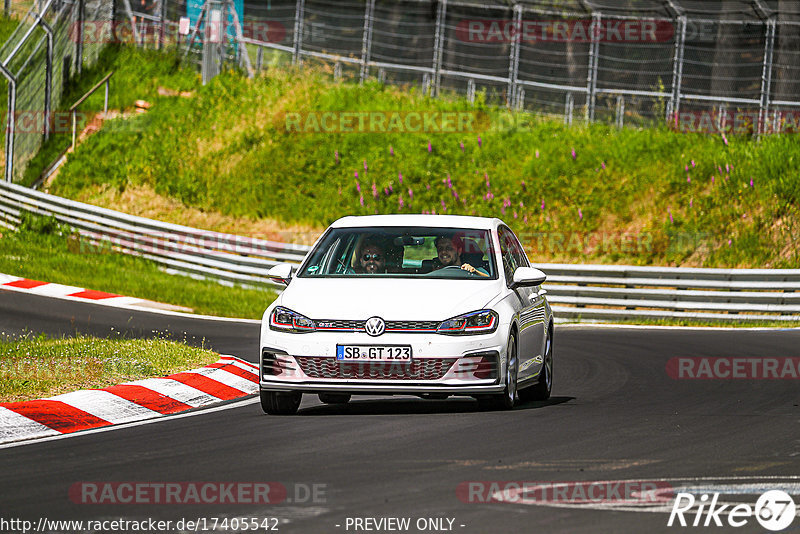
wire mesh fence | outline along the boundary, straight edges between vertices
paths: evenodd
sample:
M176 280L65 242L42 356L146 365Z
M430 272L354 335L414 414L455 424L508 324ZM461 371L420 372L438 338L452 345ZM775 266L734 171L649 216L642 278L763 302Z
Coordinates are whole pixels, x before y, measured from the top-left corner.
M58 100L63 76L95 60L106 42L123 40L122 34L140 46L158 49L176 45L201 68L205 81L220 71L222 62L232 62L251 75L284 63L329 64L335 77L376 78L390 84L416 86L429 95L452 92L520 110L562 118L565 122L604 121L621 126L666 123L679 130L762 135L800 130L800 2L790 0L528 0L516 2L464 0L346 0L329 3L321 0L49 0L45 7L38 2L0 52L5 77L9 82L9 121L15 109L51 109ZM42 134L11 139L6 128L6 153L13 153L14 171L6 169L6 179L16 177L41 143ZM46 45L48 23L54 34L53 58L48 64ZM84 33L68 39L69 27Z

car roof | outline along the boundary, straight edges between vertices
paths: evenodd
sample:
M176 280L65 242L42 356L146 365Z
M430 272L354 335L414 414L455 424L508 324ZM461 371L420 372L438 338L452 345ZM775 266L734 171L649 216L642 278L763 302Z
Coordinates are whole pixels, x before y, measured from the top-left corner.
M346 216L337 220L330 225L331 228L370 227L415 226L442 228L493 229L498 224L506 224L497 218L456 215L399 214L390 215Z

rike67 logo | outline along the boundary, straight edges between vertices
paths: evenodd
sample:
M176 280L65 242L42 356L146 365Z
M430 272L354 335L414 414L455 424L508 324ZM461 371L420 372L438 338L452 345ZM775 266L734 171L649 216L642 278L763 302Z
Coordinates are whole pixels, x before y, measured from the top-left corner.
M750 524L754 518L764 528L770 531L779 531L789 528L796 516L796 506L792 497L787 493L781 490L771 490L762 494L758 499L754 507L747 503L720 503L720 493L703 494L697 499L692 493L677 493L667 524L668 527L676 526L709 527L709 526L738 528Z

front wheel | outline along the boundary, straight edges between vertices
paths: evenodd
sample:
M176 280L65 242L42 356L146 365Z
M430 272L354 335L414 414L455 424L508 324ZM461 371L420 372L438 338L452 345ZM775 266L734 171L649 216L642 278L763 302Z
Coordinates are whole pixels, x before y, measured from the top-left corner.
M264 412L271 415L292 415L296 413L302 400L302 393L298 392L274 392L261 390L260 395L261 407Z
M549 399L552 390L553 374L553 338L552 329L548 331L547 342L543 364L537 384L520 391L520 398L524 401L543 401Z

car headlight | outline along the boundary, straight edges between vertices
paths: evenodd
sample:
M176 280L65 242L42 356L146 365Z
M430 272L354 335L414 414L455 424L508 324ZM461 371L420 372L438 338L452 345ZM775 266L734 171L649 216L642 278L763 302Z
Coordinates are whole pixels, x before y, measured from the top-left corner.
M285 332L302 333L313 332L315 328L314 322L310 319L289 309L278 306L272 312L270 316L269 325L271 329Z
M481 310L454 317L442 322L437 329L437 333L449 335L470 335L490 333L495 331L499 322L499 316L494 310Z

